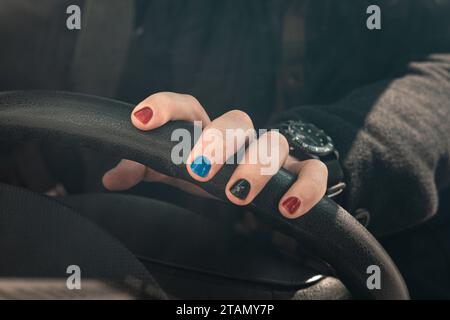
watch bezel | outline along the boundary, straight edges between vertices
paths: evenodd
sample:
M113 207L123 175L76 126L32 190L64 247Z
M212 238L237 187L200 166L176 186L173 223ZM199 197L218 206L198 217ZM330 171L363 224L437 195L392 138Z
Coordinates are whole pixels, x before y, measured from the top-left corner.
M295 121L291 120L283 123L280 129L281 133L285 135L291 145L298 148L307 153L312 155L321 157L326 156L334 152L335 152L335 146L333 141L330 136L325 133L325 131L317 127L313 124L301 121ZM325 145L323 146L312 145L304 141L299 137L299 132L296 131L302 131L303 126L308 126L313 129L317 131L317 135L322 135L325 139ZM303 134L310 134L310 132L306 132Z

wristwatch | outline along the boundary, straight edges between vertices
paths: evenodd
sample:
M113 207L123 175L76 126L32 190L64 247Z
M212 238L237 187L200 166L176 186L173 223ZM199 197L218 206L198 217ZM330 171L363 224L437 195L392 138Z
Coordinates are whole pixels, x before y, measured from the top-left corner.
M314 125L300 120L288 120L272 127L278 129L286 137L289 143L290 149L290 155L300 160L317 159L322 161L328 167L328 182L326 195L331 198L336 196L343 192L345 187L343 171L339 161L339 154L330 136L327 135L324 130L318 128Z

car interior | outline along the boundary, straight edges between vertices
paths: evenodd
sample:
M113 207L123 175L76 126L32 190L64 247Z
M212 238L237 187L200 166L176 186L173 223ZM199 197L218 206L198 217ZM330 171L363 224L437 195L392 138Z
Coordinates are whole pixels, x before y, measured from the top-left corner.
M342 5L336 1L291 1L39 0L0 0L0 283L0 299L110 300L402 300L450 297L450 262L448 229L450 225L449 152L445 122L448 112L449 57L448 48L450 0L387 1L356 1ZM188 136L191 147L197 142L196 125L186 121L170 121L154 130L140 131L129 119L138 102L160 92L183 93L196 98L212 121L232 108L248 114L254 128L304 120L317 131L304 138L329 149L324 155L333 165L322 181L336 180L337 194L326 194L307 214L291 220L280 214L284 197L300 176L281 168L248 206L235 206L226 195L228 184L237 164L225 164L210 182L200 182L192 178L185 163L173 163L171 154L178 142L172 134L179 129ZM142 182L126 190L109 191L102 182L105 174L124 159L135 161L162 174L201 187L210 197L190 194L165 181ZM306 158L293 157L294 148L289 140L287 158L323 160L300 150ZM341 166L351 154L353 163Z
M76 264L93 284L83 291L83 297L99 297L216 299L408 299L408 291L401 275L394 263L376 239L352 216L327 196L302 219L288 220L277 214L277 202L296 178L283 168L270 181L245 212L233 215L229 204L225 204L226 215L197 212L192 208L178 206L168 199L164 201L143 196L146 190L133 190L127 193L106 193L69 183L77 178L52 176L56 180L66 179L64 186L80 190L76 194L52 196L10 185L0 184L0 248L7 258L0 261L0 274L7 282L0 290L0 295L11 297L75 297L78 293L63 291L67 277L67 266ZM131 159L146 164L165 174L193 182L181 165L174 165L170 160L170 152L175 142L170 139L173 129L194 130L191 123L175 121L151 132L142 132L133 128L129 121L130 104L94 96L52 91L13 91L0 93L0 137L10 145L33 143L47 144L47 149L74 150L91 150L99 163L111 164L121 158ZM218 200L199 200L207 208L212 208L223 200L225 183L233 171L233 165L226 165L211 181L200 185ZM82 151L77 156L65 155L71 159L63 164L59 162L53 172L64 172L69 164L72 172L101 171L100 166L83 169ZM368 266L379 265L383 274L380 290L371 290L367 284ZM48 151L45 158L59 153Z

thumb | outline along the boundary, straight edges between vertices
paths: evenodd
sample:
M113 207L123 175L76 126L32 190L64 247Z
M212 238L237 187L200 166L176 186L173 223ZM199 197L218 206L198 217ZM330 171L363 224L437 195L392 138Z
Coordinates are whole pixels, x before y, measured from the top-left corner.
M120 191L128 189L134 186L143 180L146 172L146 167L139 163L129 160L121 160L117 166L105 173L102 180L104 187L109 190L114 191Z

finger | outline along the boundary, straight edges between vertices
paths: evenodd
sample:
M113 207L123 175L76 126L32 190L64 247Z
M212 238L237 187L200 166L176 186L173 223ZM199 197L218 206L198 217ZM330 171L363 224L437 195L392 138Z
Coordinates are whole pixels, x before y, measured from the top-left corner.
M327 187L328 170L325 164L318 160L308 160L304 161L290 161L289 166L288 164L290 170L298 173L298 179L288 190L279 202L279 210L283 216L292 219L297 218L305 214L315 206L325 194Z
M287 158L289 151L289 147L285 137L277 132L271 131L264 134L256 141L251 144L246 152L243 162L239 164L226 186L226 194L229 200L235 204L240 205L247 205L255 198L268 182L278 171Z
M113 191L120 191L128 189L134 186L140 182L143 178L146 172L146 167L139 163L129 160L121 160L118 165L104 174L102 181L106 189Z
M191 183L167 176L141 164L130 160L122 160L117 166L106 173L103 178L103 184L108 190L115 191L122 191L130 188L142 181L153 182L159 182L173 186L190 193L203 197L214 198L214 197L199 187Z
M195 195L207 198L218 199L204 190L197 186L187 181L182 180L165 175L151 168L147 168L145 176L143 180L149 182L157 182L166 184L177 188Z
M211 122L206 112L197 99L190 95L167 92L162 92L151 95L136 106L133 111L131 117L131 121L136 128L146 131L157 128L172 120L201 121L204 127Z
M255 135L252 121L246 113L238 110L234 110L226 113L209 124L203 131L199 139L191 151L187 161L187 169L189 173L194 179L204 182L212 179L220 169L238 150L242 150L241 156L243 156L243 148L246 142L252 140Z

